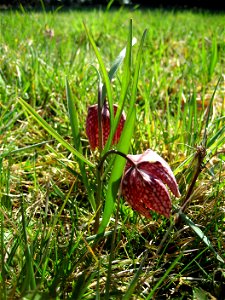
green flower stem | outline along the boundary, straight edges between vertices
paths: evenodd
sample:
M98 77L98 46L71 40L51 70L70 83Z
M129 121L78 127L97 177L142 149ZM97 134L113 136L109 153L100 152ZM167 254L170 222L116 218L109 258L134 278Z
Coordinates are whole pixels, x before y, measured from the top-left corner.
M192 180L187 192L186 196L182 204L181 205L181 210L184 214L184 212L189 201L190 197L192 193L196 182L203 168L202 166L203 162L204 159L206 155L206 151L205 147L201 146L200 146L198 147L197 148L197 152L196 150L195 158L197 158L197 164L196 168L195 173Z
M101 197L102 186L102 182L101 178L103 173L103 168L102 166L99 170L97 167L97 172L96 176L97 180L97 186L96 205L96 211L94 227L94 233L97 233L99 226L100 213ZM102 120L102 109L103 105L102 96L102 85L101 78L99 75L99 79L98 98L98 133L99 131L98 138L98 144L100 156L101 157L103 142Z
M102 183L101 176L103 171L103 167L100 168L102 169L98 169L97 167L97 172L96 177L97 183L96 206L95 220L94 225L94 233L95 235L98 231L99 226L100 212L101 199L102 189Z
M102 182L103 166L106 159L109 155L114 154L122 156L124 158L132 164L134 164L133 161L128 158L127 155L122 152L119 151L114 149L110 149L112 150L107 151L101 158L97 166L97 171L96 175L97 183L96 205L96 211L94 227L94 233L97 233L98 231L99 226L100 212L102 191Z
M108 268L106 283L105 288L105 299L110 299L110 284L112 272L112 261L114 260L115 254L115 249L116 237L118 222L119 215L120 199L120 193L118 193L118 198L117 196L118 204L116 212L116 216L114 229L112 235L111 249L109 257Z
M107 151L102 157L97 167L99 171L101 169L103 165L106 158L111 154L115 154L119 155L124 158L132 164L134 164L134 163L131 159L130 160L128 156L127 158L127 155L122 152L115 149L110 149L112 150Z
M103 139L102 124L102 109L103 105L102 96L102 86L101 79L99 79L99 83L98 96L98 133L99 131L98 138L98 142L100 155L101 155L103 143Z

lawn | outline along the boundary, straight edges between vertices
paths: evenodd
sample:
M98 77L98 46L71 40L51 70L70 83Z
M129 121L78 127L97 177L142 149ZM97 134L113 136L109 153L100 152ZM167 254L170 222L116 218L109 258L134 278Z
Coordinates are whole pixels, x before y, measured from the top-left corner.
M127 9L109 10L97 9L79 10L27 11L23 7L14 11L1 11L0 58L0 233L0 299L175 299L225 299L225 146L225 30L224 13ZM140 154L149 148L157 152L170 166L176 178L181 196L177 198L171 194L172 208L169 219L153 210L149 219L132 209L125 200L126 195L120 193L120 183L126 161L116 150L128 154ZM101 149L91 149L86 132L86 122L88 107L104 100L105 95L111 110L113 104L124 110L127 117L119 143L115 145L108 143ZM110 120L113 132L120 115Z

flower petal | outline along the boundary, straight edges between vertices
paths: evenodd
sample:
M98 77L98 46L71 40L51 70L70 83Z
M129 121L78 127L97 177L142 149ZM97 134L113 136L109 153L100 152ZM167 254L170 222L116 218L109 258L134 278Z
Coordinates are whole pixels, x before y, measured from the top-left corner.
M164 167L159 161L155 162L150 164L146 162L145 162L138 164L138 169L139 169L156 178L161 180L164 184L168 184L167 185L175 196L178 197L180 196L177 183L175 178L170 168L166 167Z
M152 217L150 216L150 210L153 210L167 217L171 216L170 215L171 207L171 202L169 194L164 184L159 180L151 176L146 173L139 170L135 167L133 167L126 171L122 180L122 194L126 201L130 204L132 208L148 218Z
M159 179L170 188L172 192L176 197L180 197L180 194L176 180L174 175L170 167L166 161L160 156L155 152L150 149L147 149L143 154L139 155L128 155L128 159L129 158L133 161L135 161L137 168L158 179Z
M86 132L89 142L91 149L94 150L98 145L98 107L97 105L93 105L88 108L88 114L86 120Z

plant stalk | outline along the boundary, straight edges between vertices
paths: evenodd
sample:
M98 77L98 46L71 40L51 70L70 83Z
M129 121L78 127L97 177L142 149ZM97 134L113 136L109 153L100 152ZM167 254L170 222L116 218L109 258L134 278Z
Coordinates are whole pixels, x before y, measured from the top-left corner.
M187 192L186 197L185 197L183 202L181 205L180 212L184 212L189 202L190 197L192 193L198 177L203 169L203 161L206 155L206 149L202 146L198 146L197 149L197 151L195 155L195 158L197 158L197 163L196 170L190 185Z
M176 227L181 221L180 214L184 212L187 206L190 201L193 190L197 180L203 168L202 163L203 165L203 161L206 155L206 149L202 146L198 146L197 149L196 153L194 158L197 158L197 164L195 172L192 180L190 185L189 186L187 193L184 199L178 212L175 216L174 222L172 222L164 235L158 248L156 254L158 254L160 253L165 242L167 238L171 232L175 225Z
M101 157L99 162L97 166L96 178L97 180L97 187L96 204L96 208L97 208L95 216L94 231L95 235L98 232L100 215L101 200L102 190L102 179L103 169L104 163L107 157L112 154L120 155L132 164L134 164L132 160L128 159L130 158L125 154L124 153L114 149L112 149L108 151Z

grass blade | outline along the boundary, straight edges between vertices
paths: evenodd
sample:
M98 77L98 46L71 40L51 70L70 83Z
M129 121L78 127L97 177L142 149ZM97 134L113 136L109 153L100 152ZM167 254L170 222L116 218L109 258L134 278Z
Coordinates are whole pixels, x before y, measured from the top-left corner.
M146 298L146 300L149 300L153 298L154 294L156 291L160 286L169 274L177 264L182 257L183 257L183 253L179 253L181 254L175 258L177 259L174 260L166 271L165 273L156 284L153 288L149 294Z
M185 223L195 232L206 245L215 255L218 261L224 263L224 261L223 259L215 250L207 236L205 235L199 227L195 225L193 221L184 214L182 213L181 212L180 216Z
M217 133L213 135L209 141L208 140L207 147L209 148L216 142L218 148L221 145L225 144L224 143L225 135L224 137L225 128L225 124L221 129L216 132ZM218 138L219 140L221 136L222 137L222 141L221 139L220 143L218 143Z
M108 74L108 75L111 81L113 79L116 73L123 61L126 55L126 48L127 50L126 46L119 54L113 63L111 68ZM136 44L137 41L136 38L133 38L132 41L132 46Z
M93 163L88 160L78 151L73 147L58 134L42 117L25 101L21 98L18 99L19 102L32 117L52 136L68 150L73 154L80 159L85 163L94 168L95 166Z
M138 51L136 60L135 65L134 76L132 89L131 93L130 108L131 110L134 105L136 100L137 90L139 75L141 62L143 50L144 42L146 37L147 31L148 30L145 30L142 36L140 44Z
M121 87L119 103L118 108L115 119L111 118L111 114L110 117L110 134L104 149L103 154L107 152L109 150L120 119L123 109L130 81L131 71L131 60L132 40L132 20L130 20L128 35L128 39L127 43L125 59L123 74L122 79L122 87Z
M217 83L212 96L210 100L210 102L208 108L207 117L205 125L203 140L202 142L204 147L206 147L207 143L207 133L209 122L210 117L212 109L213 99L214 101L215 94L219 85L221 78L222 77L220 77Z
M127 50L126 46L119 54L116 58L112 64L112 65L108 74L110 81L114 78L119 68L122 64L126 55L126 48ZM102 95L103 99L105 98L106 94L106 88L104 84L103 86ZM132 41L132 46L136 44L136 38L133 38Z
M76 299L76 300L85 299L85 297L84 295L91 281L95 275L95 273L85 272L84 272L76 279L76 283L72 293L71 300Z
M66 80L66 93L68 108L69 115L71 128L72 130L72 134L75 148L80 152L78 153L82 153L82 146L80 136L79 125L77 113L75 106L75 104L73 100L71 90L67 78ZM80 170L82 176L82 180L84 184L84 186L87 192L89 200L93 210L97 209L96 208L96 203L90 188L89 183L86 172L85 167L84 161L79 158L78 157L78 162Z
M3 300L7 299L6 294L6 276L5 257L5 250L4 231L4 215L2 211L0 211L0 237L1 245L0 243L1 268L1 280L2 282L0 288L0 292ZM0 199L1 207L3 206L2 195L3 191L2 190L3 185L4 187L3 180L3 160L4 159L0 158Z
M4 153L4 151L0 156L1 157L5 158L12 156L10 155L17 154L23 152L25 152L40 146L51 143L54 140L47 140L49 141L45 141L31 145L23 147L10 151Z
M75 147L80 153L82 152L82 148L81 144L79 128L77 112L75 107L75 103L72 98L72 94L71 91L67 78L66 79L65 83L66 89L66 96L67 100L68 110L72 132L73 139Z
M142 270L144 264L148 256L148 252L146 250L146 253L143 259L142 260L140 265L137 271L132 279L128 288L122 299L123 300L127 300L131 299L132 295L133 292L135 288L137 283Z
M102 58L94 41L85 24L83 22L86 33L95 53L97 59L99 63L100 69L102 74L102 78L105 86L106 88L108 98L110 114L112 117L113 119L113 101L111 87L110 80L105 66Z
M215 36L212 41L211 53L209 66L208 73L209 80L211 80L212 76L216 66L218 58L217 47L217 42Z
M30 290L34 290L36 287L36 283L33 266L33 259L31 254L30 247L28 241L26 227L26 223L24 209L23 198L21 201L22 225L24 238L25 248L25 253L24 251L25 257L26 275L25 279L23 283L23 288L25 292Z

